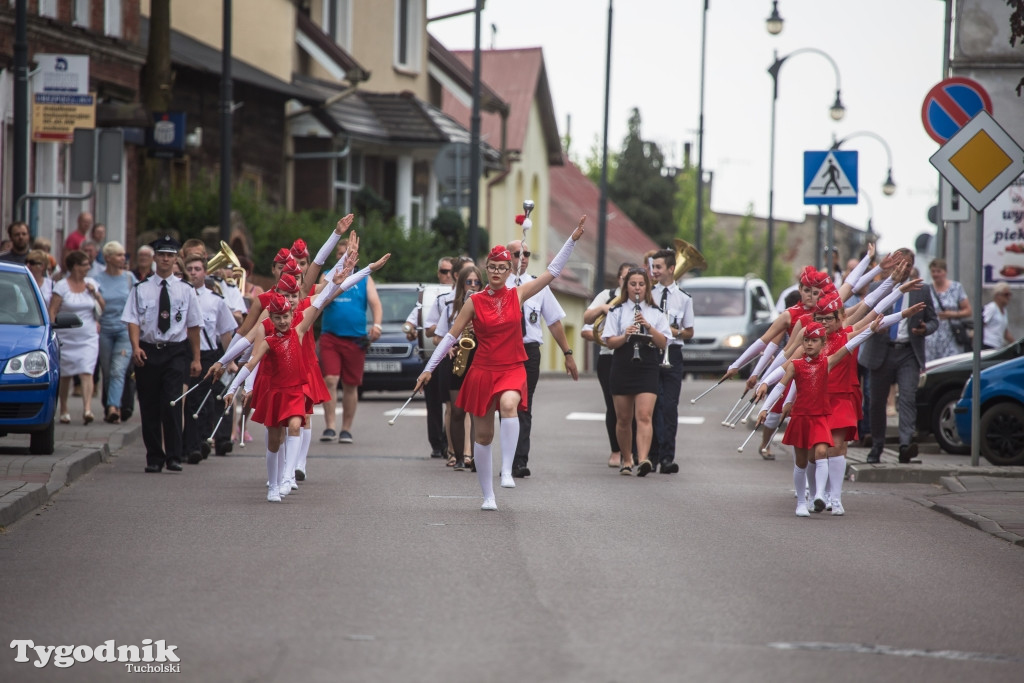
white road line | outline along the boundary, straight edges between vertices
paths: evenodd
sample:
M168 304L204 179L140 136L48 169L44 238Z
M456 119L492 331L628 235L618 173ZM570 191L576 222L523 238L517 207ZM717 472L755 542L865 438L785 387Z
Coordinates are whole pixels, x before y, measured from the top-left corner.
M604 413L580 412L572 412L566 415L566 420L581 421L603 421L605 417ZM683 425L701 425L705 423L705 417L684 416L678 418L678 424Z

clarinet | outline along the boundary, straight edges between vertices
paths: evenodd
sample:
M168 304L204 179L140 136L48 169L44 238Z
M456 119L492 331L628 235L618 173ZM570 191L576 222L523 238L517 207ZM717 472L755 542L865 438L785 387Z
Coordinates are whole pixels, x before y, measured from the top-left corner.
M638 326L638 332L634 337L632 363L641 363L639 335L646 335L646 331L642 323ZM634 315L634 322L636 318L641 315L640 297L639 293L635 296Z

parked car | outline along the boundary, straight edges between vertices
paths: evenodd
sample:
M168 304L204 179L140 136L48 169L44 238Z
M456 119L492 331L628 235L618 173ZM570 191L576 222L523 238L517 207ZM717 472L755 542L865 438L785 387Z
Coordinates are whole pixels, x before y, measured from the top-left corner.
M421 356L418 340L408 341L402 327L409 314L418 303L420 295L419 286L415 283L389 283L376 285L383 311L381 336L374 342L370 344L365 358L363 384L359 391L412 391L426 363ZM372 323L372 314L367 310L367 324Z
M762 279L749 277L699 277L683 279L678 285L693 298L694 316L694 337L686 341L682 353L685 372L723 374L753 340L764 334L776 317L769 289ZM749 373L750 367L743 370L744 377Z
M970 453L970 444L961 441L956 425L954 410L959 399L965 382L970 378L973 367L973 353L963 353L929 362L920 376L916 397L918 434L932 433L943 450L951 454L964 455ZM1001 349L981 351L981 363L983 369L1024 355L1024 338Z
M1024 466L1024 357L1019 357L982 370L980 377L980 404L981 408L980 427L980 454L995 466ZM961 439L966 445L971 443L971 426L973 378L966 382L960 399L955 409L956 425Z
M0 373L0 437L12 433L30 433L30 453L40 455L48 455L54 452L54 425L59 377L59 350L55 329L82 326L78 315L63 313L51 324L44 302L34 279L23 265L0 263L0 365L4 369Z

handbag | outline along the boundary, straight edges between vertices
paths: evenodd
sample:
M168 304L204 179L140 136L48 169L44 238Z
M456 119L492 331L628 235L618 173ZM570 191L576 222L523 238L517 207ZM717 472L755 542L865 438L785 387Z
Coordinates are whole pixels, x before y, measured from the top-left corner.
M973 320L965 319L952 319L948 320L953 337L956 343L965 351L970 349L973 344ZM947 310L942 304L940 296L936 292L935 299L941 311Z

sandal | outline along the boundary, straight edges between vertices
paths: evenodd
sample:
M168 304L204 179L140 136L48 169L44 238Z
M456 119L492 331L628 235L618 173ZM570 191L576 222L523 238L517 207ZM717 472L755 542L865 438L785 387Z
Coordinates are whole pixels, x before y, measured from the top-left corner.
M83 424L87 425L94 421L95 417L92 412L85 412L83 415Z
M775 455L771 452L770 446L760 450L760 454L763 459L771 461L775 459Z
M111 424L116 423L120 420L120 415L118 409L111 406L108 410L104 418L104 421Z
M619 470L620 475L627 476L632 476L633 472L632 471L632 466L628 465L622 465Z
M452 467L455 465L456 461L456 457L453 453L449 453L447 460L446 466L448 467Z
M62 413L59 418L60 423L65 424L69 424L71 420L70 415L69 413Z

